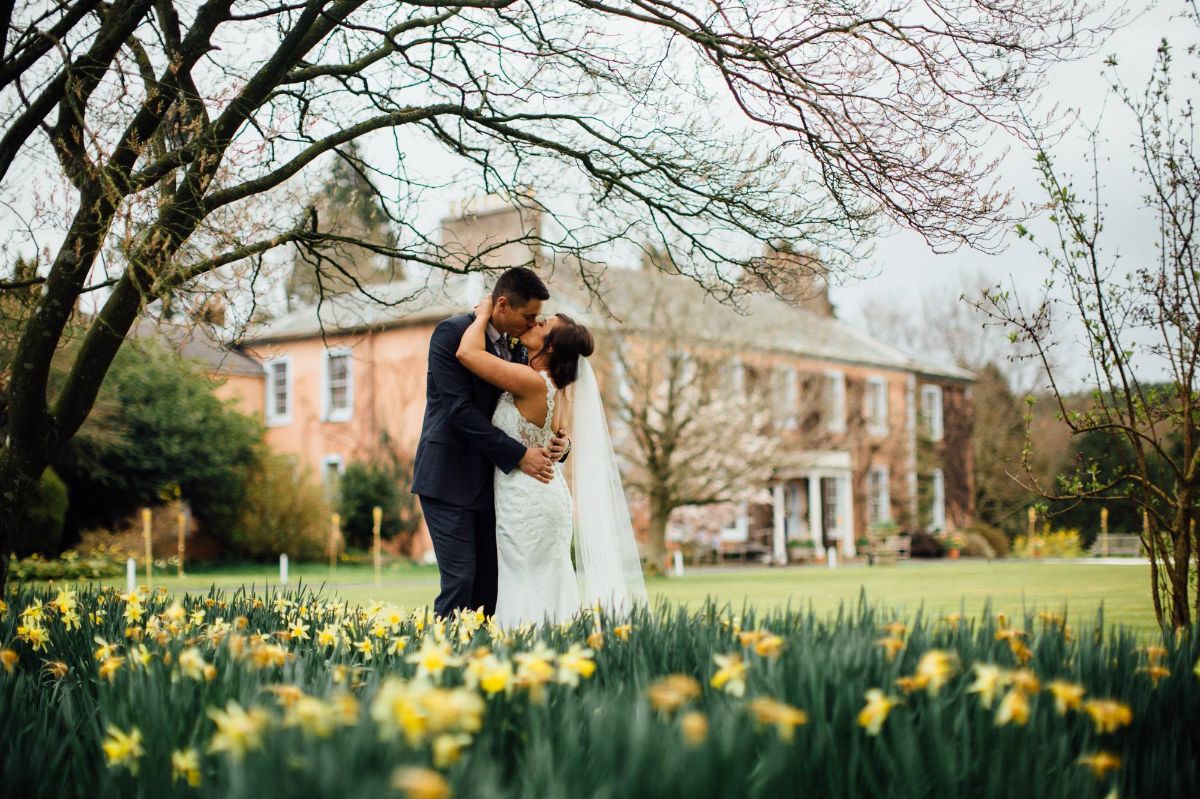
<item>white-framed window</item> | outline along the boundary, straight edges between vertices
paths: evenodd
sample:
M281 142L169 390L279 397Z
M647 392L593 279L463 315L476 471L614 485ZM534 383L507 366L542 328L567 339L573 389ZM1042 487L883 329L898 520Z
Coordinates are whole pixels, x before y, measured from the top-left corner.
M887 384L885 379L878 377L869 377L866 383L864 398L864 414L868 431L874 435L883 435L887 433L888 427L888 407Z
M794 429L798 423L799 389L799 379L795 368L784 366L777 366L771 372L771 398L773 417L780 426L785 429Z
M944 438L943 394L941 386L933 385L924 385L921 389L922 420L924 432L931 441L940 441Z
M868 523L873 524L879 524L891 521L890 484L890 473L887 466L873 466L868 473Z
M844 373L840 371L826 371L823 377L822 404L822 414L826 429L833 433L844 433L846 428L846 413L845 404L846 390Z
M933 530L945 530L946 524L945 492L944 475L942 469L935 469L931 476L931 498L930 525Z
M724 371L726 386L730 393L737 395L743 393L745 389L746 376L744 364L741 359L737 357L733 357L726 362Z
M323 418L330 422L343 422L351 420L353 416L353 375L351 351L347 349L330 349L325 351Z
M327 497L332 498L336 497L340 486L341 477L345 470L345 464L344 457L340 454L328 454L322 460L321 478Z
M270 427L291 425L292 420L292 368L290 356L282 356L267 361L264 366L266 376L265 385L265 423Z

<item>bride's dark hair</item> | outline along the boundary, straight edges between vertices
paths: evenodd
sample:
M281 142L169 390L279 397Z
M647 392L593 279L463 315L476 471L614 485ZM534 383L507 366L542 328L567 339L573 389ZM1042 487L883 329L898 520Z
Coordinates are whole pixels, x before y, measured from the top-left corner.
M548 351L548 368L551 378L559 389L563 389L575 381L577 377L578 357L589 357L594 352L594 339L589 330L565 314L559 313L555 315L562 323L548 332L543 343L542 353Z

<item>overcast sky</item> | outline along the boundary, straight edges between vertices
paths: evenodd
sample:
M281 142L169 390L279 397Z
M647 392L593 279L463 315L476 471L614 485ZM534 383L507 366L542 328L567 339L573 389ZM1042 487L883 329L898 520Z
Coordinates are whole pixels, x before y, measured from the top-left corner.
M1167 34L1178 50L1197 41L1196 25L1172 19L1185 7L1183 0L1167 0L1148 8L1144 3L1128 3L1129 22L1111 36L1090 59L1056 67L1049 76L1043 102L1079 111L1077 128L1052 150L1061 169L1075 174L1077 185L1090 181L1090 166L1084 158L1089 146L1082 127L1095 124L1103 118L1103 193L1106 200L1106 240L1127 262L1153 253L1153 223L1142 210L1141 192L1130 170L1133 158L1131 121L1127 111L1111 100L1105 106L1108 84L1102 61L1112 53L1118 57L1120 77L1127 85L1141 87L1150 75L1158 42ZM968 250L942 255L934 254L916 234L901 232L878 242L874 258L864 268L872 276L833 288L831 293L841 317L861 323L863 303L882 298L901 303L915 303L921 294L947 282L958 285L962 275L980 273L994 281L1012 282L1022 295L1032 296L1047 276L1047 269L1030 244L1009 233L1004 251L994 256ZM992 145L995 153L1010 148L1001 166L1001 179L1015 190L1017 203L1044 203L1030 151L1012 140L998 136Z

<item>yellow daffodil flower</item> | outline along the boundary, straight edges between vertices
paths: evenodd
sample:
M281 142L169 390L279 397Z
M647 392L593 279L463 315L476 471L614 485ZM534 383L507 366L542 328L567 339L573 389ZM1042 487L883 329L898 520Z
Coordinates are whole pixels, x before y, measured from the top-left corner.
M406 662L417 664L417 676L438 679L447 667L460 665L461 659L452 655L452 649L450 645L445 643L437 643L426 636L420 650L406 658Z
M201 681L204 679L204 668L207 664L200 651L197 647L189 647L180 652L178 659L178 664L180 672L184 676L192 680Z
M1128 725L1132 722L1132 711L1128 705L1111 699L1095 699L1084 702L1083 706L1085 711L1092 719L1098 734L1114 732L1121 727Z
M710 683L712 687L738 697L744 696L745 687L745 677L748 667L739 653L724 655L714 655L714 661L719 667L711 679Z
M114 726L110 725L107 729L105 738L101 745L109 767L123 767L128 769L131 773L136 775L138 771L138 762L143 753L141 732L135 727L127 733Z
M593 660L594 652L577 644L572 644L567 652L558 656L558 664L559 668L557 680L561 684L577 687L581 678L588 679L594 674L596 666Z
M8 675L12 675L15 667L19 660L19 654L15 651L8 648L0 650L0 665Z
M402 767L395 770L391 778L392 787L402 792L406 799L449 799L451 792L449 785L441 774L428 769L409 767Z
M656 681L649 686L648 697L652 707L660 713L672 713L682 706L701 694L701 687L698 681L689 675L681 674L670 674Z
M260 708L253 708L249 711L244 710L235 700L230 700L226 705L225 709L209 708L207 714L214 722L217 729L210 742L208 752L226 752L236 761L241 761L247 752L261 747L261 736L268 719L266 713Z
M444 733L434 739L432 747L433 762L436 768L446 769L459 760L462 750L472 743L471 735Z
M951 653L940 650L931 650L923 654L919 662L914 676L917 686L926 690L933 695L937 695L941 688L957 670L955 656Z
M996 726L1003 726L1011 722L1020 725L1026 724L1030 711L1029 696L1021 687L1014 686L1005 696L997 710L995 720Z
M690 746L698 746L706 740L709 726L707 719L703 714L697 711L689 711L681 716L679 721L681 733L684 740Z
M898 637L884 637L876 641L876 645L884 649L887 660L893 661L898 653L905 645L903 640Z
M174 750L171 756L173 781L184 780L191 787L196 788L201 784L200 757L198 751L193 748Z
M614 627L612 631L615 637L616 637L623 642L627 642L633 630L632 625L627 624Z
M1151 681L1153 687L1157 687L1160 681L1171 674L1170 670L1166 667L1152 662L1152 665L1142 668L1136 669L1140 673L1145 673Z
M102 662L98 669L99 676L108 679L111 683L114 679L116 674L124 663L124 658L119 656L113 656Z
M872 688L865 693L866 704L857 716L857 723L866 730L867 734L873 736L878 735L892 708L901 703L899 699L884 694L883 690L876 688Z
M63 679L69 672L69 667L64 661L47 661L42 669L54 679Z
M1082 685L1061 680L1054 680L1047 684L1046 689L1054 695L1056 711L1063 716L1070 710L1078 709L1082 703L1082 698L1087 691Z
M1102 751L1080 758L1076 763L1089 767L1097 779L1104 779L1112 771L1119 769L1122 761L1120 757L1110 752Z
M885 633L891 638L896 638L903 639L906 635L908 631L907 625L899 621L892 621L882 628Z
M780 738L785 741L793 741L795 728L807 724L808 716L804 711L782 702L765 697L757 697L750 702L750 709L759 723L763 725L770 725L775 727Z
M976 675L975 682L967 689L968 693L979 693L980 703L983 707L990 709L998 692L1010 681L1011 675L1008 671L991 664L977 663L973 665Z

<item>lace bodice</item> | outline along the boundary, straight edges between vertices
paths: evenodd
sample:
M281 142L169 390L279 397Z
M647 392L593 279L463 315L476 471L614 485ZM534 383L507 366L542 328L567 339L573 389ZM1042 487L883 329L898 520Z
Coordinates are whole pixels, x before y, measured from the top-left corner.
M557 390L546 371L539 372L546 384L547 398L547 411L545 421L540 427L530 422L522 416L516 405L514 396L509 392L502 392L492 419L494 425L507 434L520 441L527 447L549 447L553 432L554 401Z

